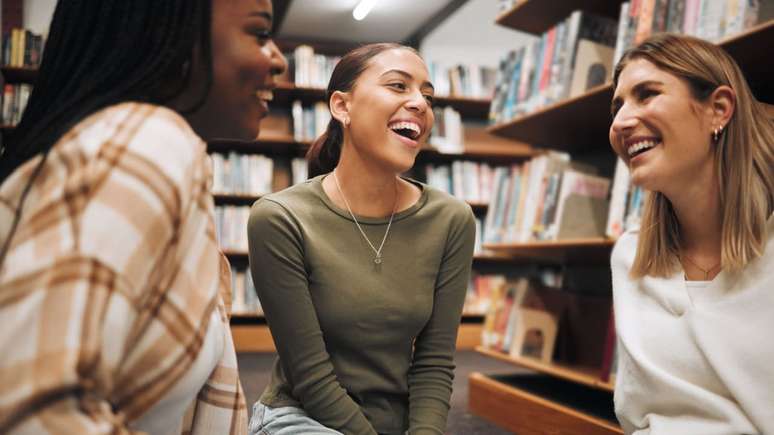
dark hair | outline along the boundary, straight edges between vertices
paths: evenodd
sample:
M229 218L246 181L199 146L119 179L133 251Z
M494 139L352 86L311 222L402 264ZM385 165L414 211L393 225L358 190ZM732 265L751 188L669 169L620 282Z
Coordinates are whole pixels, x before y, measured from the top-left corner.
M396 43L375 43L359 47L349 52L338 62L333 71L326 92L326 102L330 103L331 96L335 91L347 92L351 91L360 75L368 68L371 59L381 53L393 49L405 49L418 54L415 49ZM338 163L340 156L343 137L343 131L341 123L336 119L332 117L324 133L314 141L306 154L309 177L312 177L332 171Z
M49 37L37 79L20 123L10 136L0 160L0 183L29 159L41 153L45 156L64 133L87 116L105 107L124 101L137 101L162 104L177 96L189 86L195 57L207 70L201 98L194 106L203 104L212 82L210 39L211 0L59 0L50 27Z

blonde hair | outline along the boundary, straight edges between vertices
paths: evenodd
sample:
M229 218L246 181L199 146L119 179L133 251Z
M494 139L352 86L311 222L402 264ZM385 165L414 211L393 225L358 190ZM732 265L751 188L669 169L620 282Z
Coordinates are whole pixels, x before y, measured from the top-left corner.
M685 80L697 102L705 102L716 88L722 85L731 87L737 96L735 110L715 146L715 163L718 176L722 224L721 235L721 263L724 269L734 272L742 269L747 263L763 254L767 237L767 222L774 209L774 124L767 116L761 104L757 102L736 62L721 48L713 44L693 37L671 34L656 34L625 53L615 68L613 82L617 86L619 75L631 60L645 59L659 68ZM670 201L661 192L649 192L645 199L636 256L631 271L631 277L656 276L667 277L677 269L681 240L678 221Z

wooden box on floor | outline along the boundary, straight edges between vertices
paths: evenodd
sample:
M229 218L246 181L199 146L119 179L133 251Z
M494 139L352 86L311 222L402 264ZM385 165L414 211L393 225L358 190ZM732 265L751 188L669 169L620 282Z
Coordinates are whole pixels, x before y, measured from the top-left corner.
M617 423L612 420L612 395L606 392L559 380L547 375L514 375L491 377L478 373L472 373L469 379L469 407L471 412L519 435L537 435L550 434L575 435L606 435L623 433ZM550 399L545 399L541 393L550 391ZM562 396L562 400L557 400L557 393Z

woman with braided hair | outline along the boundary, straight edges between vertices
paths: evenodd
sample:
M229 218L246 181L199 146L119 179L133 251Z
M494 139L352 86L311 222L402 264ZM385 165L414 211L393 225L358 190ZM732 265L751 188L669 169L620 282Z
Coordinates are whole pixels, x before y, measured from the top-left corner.
M273 9L270 0L66 0L57 3L38 78L21 121L0 159L0 434L114 434L137 433L243 434L247 430L246 412L228 320L230 286L228 265L215 240L210 166L204 141L216 138L255 140L274 86L274 77L287 67L271 37Z

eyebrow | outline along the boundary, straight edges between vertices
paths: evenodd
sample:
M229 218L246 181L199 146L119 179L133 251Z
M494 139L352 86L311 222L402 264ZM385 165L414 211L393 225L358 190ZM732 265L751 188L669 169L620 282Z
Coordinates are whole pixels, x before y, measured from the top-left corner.
M259 12L252 12L248 15L251 17L255 17L264 18L270 22L273 22L273 17L271 13L263 11Z
M402 70L396 69L392 69L383 73L380 77L383 77L392 73L395 73L400 75L408 79L413 79L412 75ZM428 81L426 81L422 83L421 87L428 87L434 91L435 90L433 84Z
M641 92L645 88L649 86L663 86L664 84L663 82L655 80L647 80L640 82L633 86L631 92L636 93ZM611 103L611 114L614 114L617 107L621 104L622 98L619 96L615 96Z

